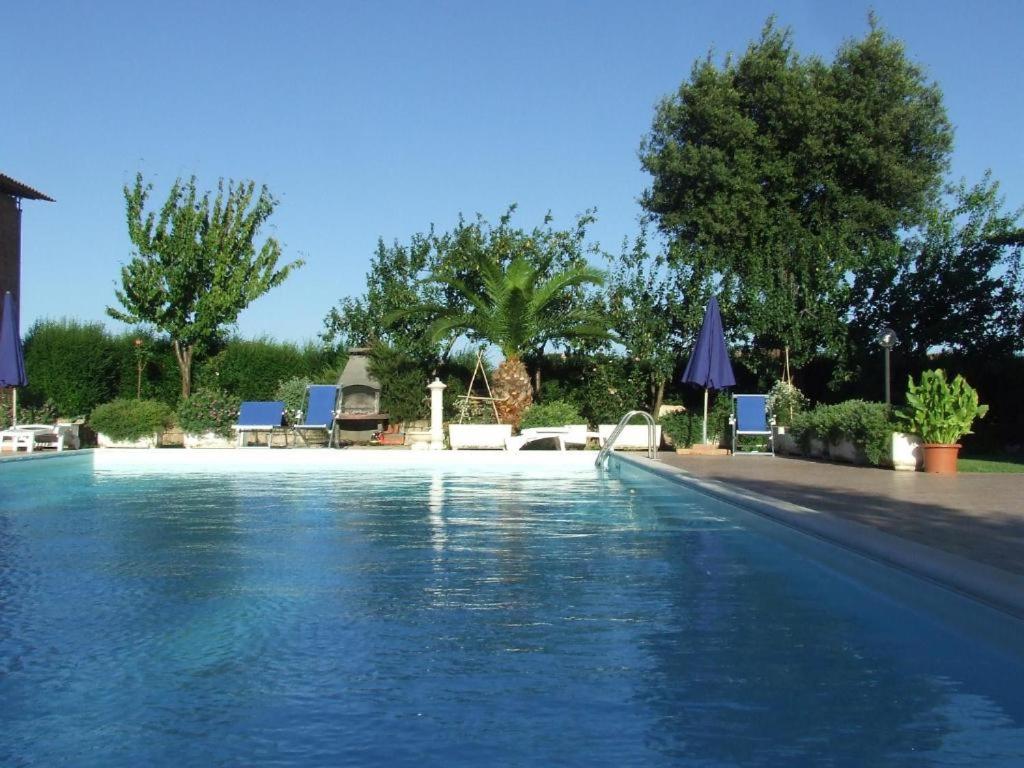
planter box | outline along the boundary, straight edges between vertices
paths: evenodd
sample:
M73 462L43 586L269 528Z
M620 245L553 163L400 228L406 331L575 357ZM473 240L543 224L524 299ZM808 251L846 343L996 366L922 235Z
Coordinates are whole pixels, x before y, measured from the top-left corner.
M631 424L626 426L617 438L614 445L615 450L648 450L648 424ZM601 424L598 428L601 445L605 443L615 429L617 425ZM655 430L655 448L659 448L661 444L661 425L656 425ZM712 444L717 446L717 442Z
M785 426L775 427L775 433L773 439L774 448L776 453L791 455L799 455L801 452L799 445L791 433L788 432Z
M849 440L843 439L836 443L828 443L828 453L831 460L860 465L865 465L869 463L866 456L854 443Z
M827 455L827 446L822 440L815 438L811 438L808 455L813 458L825 458Z
M894 432L892 436L892 466L895 471L915 471L923 469L923 455L920 438L916 435Z
M512 429L511 425L505 424L450 424L448 428L450 446L452 450L469 449L493 449L504 450L506 438L511 437Z
M122 440L114 440L103 433L97 433L97 443L100 448L155 448L159 446L162 436L162 432L157 432L150 436L140 438L134 441Z
M191 433L185 433L183 437L183 444L186 449L198 448L211 449L224 449L236 447L236 439L232 437L225 437L214 432L206 432L201 434Z

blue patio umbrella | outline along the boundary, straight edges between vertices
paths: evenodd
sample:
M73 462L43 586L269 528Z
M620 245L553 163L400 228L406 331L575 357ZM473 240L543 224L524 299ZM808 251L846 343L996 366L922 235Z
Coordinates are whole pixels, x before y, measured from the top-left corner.
M17 387L24 386L28 383L24 365L24 361L20 338L18 316L17 309L12 295L9 291L4 294L2 316L0 316L0 387ZM13 389L13 423L17 425L17 390Z
M703 443L707 442L708 389L718 390L733 386L736 382L729 359L717 298L712 297L708 304L694 350L682 377L682 382L695 384L704 387Z

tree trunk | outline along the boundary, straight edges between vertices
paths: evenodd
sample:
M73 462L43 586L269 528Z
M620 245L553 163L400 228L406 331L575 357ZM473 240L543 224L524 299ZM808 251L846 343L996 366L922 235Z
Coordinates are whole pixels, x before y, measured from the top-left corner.
M531 382L531 378L521 359L515 356L509 356L502 363L493 376L493 394L500 422L512 425L517 430L523 413L533 402Z
M659 413L664 397L665 385L665 381L661 380L657 385L654 398L652 414L656 421L659 417Z
M182 397L185 398L189 397L191 390L191 368L194 348L190 345L182 345L179 341L173 340L173 347L179 367Z

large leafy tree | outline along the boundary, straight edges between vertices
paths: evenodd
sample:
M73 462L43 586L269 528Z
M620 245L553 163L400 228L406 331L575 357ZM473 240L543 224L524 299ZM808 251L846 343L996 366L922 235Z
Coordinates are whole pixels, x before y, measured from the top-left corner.
M546 344L589 338L605 338L609 332L605 320L587 304L574 304L568 300L575 290L602 282L604 273L582 262L552 273L547 259L533 260L524 253L516 253L504 264L501 255L482 250L475 254L471 280L451 269L442 269L432 275L432 282L445 286L460 296L465 307L445 305L422 308L433 319L431 337L435 340L466 334L495 344L505 357L494 376L494 394L501 422L518 426L523 413L532 403L532 384L522 357L530 351L543 348Z
M938 91L906 57L902 45L885 34L872 19L867 37L845 44L831 63L795 53L790 33L769 20L761 36L737 59L730 57L719 67L710 57L696 63L688 80L658 106L651 131L641 147L641 161L653 180L641 201L673 244L675 263L717 277L724 314L733 320L746 352L742 359L759 370L785 346L798 366L819 355L843 354L852 286L851 276L888 253L902 229L919 224L938 194L953 136Z
M1020 223L1024 210L1004 211L998 185L989 175L973 187L963 183L949 190L949 203L932 209L924 226L909 235L892 253L892 258L875 264L859 274L851 336L859 350L868 350L880 328L888 325L897 330L902 354L922 362L928 353L940 350L973 355L1005 355L1022 351L1019 309L1021 294L1017 278L1020 273L1024 234Z
M197 351L205 350L222 338L225 328L236 322L241 311L272 288L283 282L291 271L303 265L300 259L278 268L281 249L275 238L267 238L258 251L254 242L277 203L264 185L257 195L254 181L219 183L214 200L209 192L199 195L194 176L186 182L177 179L159 212L144 210L153 185L144 184L141 172L132 186L124 186L129 237L135 249L131 260L121 268L121 288L114 292L121 308L107 307L109 316L128 323L150 325L170 337L179 367L182 397L190 395L192 362Z

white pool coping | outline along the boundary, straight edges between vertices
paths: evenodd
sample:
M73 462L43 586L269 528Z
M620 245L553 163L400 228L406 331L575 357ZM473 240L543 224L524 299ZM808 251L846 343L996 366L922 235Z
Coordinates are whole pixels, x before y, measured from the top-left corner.
M632 466L699 491L765 517L800 532L897 569L968 597L1018 619L1024 619L1024 577L960 556L902 538L861 523L841 518L824 511L805 507L717 481L697 477L683 469L639 456L629 456L617 453L616 456Z
M282 471L300 472L357 469L361 471L412 468L469 471L502 471L561 470L577 472L592 471L596 453L592 451L429 451L366 449L271 449L263 447L236 449L99 449L92 451L94 469L108 471L224 472L235 473Z

